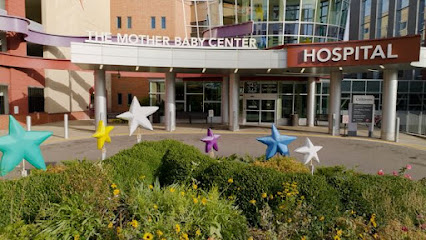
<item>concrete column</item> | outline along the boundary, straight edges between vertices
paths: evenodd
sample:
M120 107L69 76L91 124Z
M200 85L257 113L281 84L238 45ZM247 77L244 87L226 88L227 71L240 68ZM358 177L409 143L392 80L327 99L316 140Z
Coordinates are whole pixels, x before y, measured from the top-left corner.
M176 78L175 80L176 75L177 74L173 73L168 72L167 74L166 72L165 86L166 90L165 115L165 123L166 131L174 131L176 127L176 111L175 96Z
M106 73L105 80L106 78L106 82L107 100L107 109L110 113L112 110L112 78L111 73Z
M238 131L239 129L239 121L238 117L239 113L239 88L240 76L239 74L231 73L229 79L229 130L234 131Z
M383 101L382 108L382 116L381 135L381 139L391 141L395 141L395 127L396 113L397 93L398 79L397 70L383 70L383 92L382 97Z
M314 77L310 77L308 80L308 86L307 105L307 126L312 127L314 126L315 112L316 103L315 105L316 95L315 97L316 90L316 84L315 79Z
M106 88L105 71L103 70L96 70L94 71L95 83L95 119L96 127L99 120L103 121L106 126L107 123L107 109L106 98L107 100L106 92Z
M229 122L229 78L227 77L223 77L222 84L222 91L221 95L222 107L222 124L228 124Z
M334 136L339 135L340 135L340 117L341 107L340 109L341 103L341 84L343 76L343 73L340 71L332 71L330 77L330 85L329 108L328 110L329 114L328 118L329 122L329 133Z

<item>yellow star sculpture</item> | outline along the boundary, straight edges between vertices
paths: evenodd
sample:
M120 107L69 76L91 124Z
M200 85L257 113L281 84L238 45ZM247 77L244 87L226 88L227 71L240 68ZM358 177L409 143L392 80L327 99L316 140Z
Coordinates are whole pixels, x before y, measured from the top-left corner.
M92 135L92 137L97 138L97 146L99 150L101 150L106 142L110 143L111 141L109 134L114 127L112 126L107 126L106 128L102 120L101 119L98 123L98 127L96 132Z

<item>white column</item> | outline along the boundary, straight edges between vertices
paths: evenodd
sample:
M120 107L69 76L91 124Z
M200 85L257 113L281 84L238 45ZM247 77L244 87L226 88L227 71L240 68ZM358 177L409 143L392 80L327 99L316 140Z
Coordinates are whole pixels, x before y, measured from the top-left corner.
M329 114L328 118L329 122L329 133L332 135L340 135L340 117L341 107L340 109L341 101L341 85L343 74L341 71L332 71L330 77L330 86L329 107L329 111L328 109Z
M176 115L175 94L175 89L176 81L175 77L176 75L177 74L168 72L169 73L166 73L165 85L166 91L165 114L165 123L166 131L174 131L176 127Z
M308 82L308 92L307 99L308 97L307 106L307 126L312 127L314 126L315 111L316 103L315 105L316 95L315 97L316 89L316 85L315 78L313 77L309 77Z
M110 113L112 110L112 78L111 73L106 73L105 80L106 78L106 82L107 100L107 109Z
M391 141L395 141L395 131L396 111L397 93L398 79L397 70L383 70L383 92L382 97L383 101L382 108L382 116L381 135L381 139Z
M103 121L106 126L107 120L106 122L107 117L106 90L105 70L96 70L94 71L95 83L95 123L96 127L100 119L101 120Z
M229 122L229 78L227 77L223 77L222 84L222 91L221 95L222 107L222 123L224 124L228 124Z
M239 121L238 117L239 113L239 86L240 78L239 74L231 73L229 79L229 130L234 131L238 131L239 129Z

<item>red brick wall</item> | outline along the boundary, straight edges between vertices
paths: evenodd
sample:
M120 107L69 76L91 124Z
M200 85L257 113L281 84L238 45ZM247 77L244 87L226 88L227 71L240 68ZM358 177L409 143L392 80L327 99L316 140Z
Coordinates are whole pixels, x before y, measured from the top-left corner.
M137 77L122 77L118 78L118 75L113 74L111 78L111 101L112 99L111 107L111 111L115 113L124 112L129 110L129 106L127 102L127 97L129 93L137 97L140 101L145 98L149 97L149 81L147 78ZM122 104L118 106L118 93L122 93Z
M8 53L11 54L23 56L26 56L27 51L26 47L26 43L23 39L23 35L18 33L13 33L9 32L6 37L7 41ZM26 15L25 10L25 0L6 0L5 3L5 7L8 14L9 15L23 17L25 18Z

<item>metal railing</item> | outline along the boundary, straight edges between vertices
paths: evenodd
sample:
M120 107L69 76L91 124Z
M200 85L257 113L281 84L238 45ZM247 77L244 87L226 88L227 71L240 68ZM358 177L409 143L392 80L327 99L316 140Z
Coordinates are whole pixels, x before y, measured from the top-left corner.
M426 112L420 111L398 111L397 113L397 117L400 117L400 131L403 132L411 133L426 136Z

